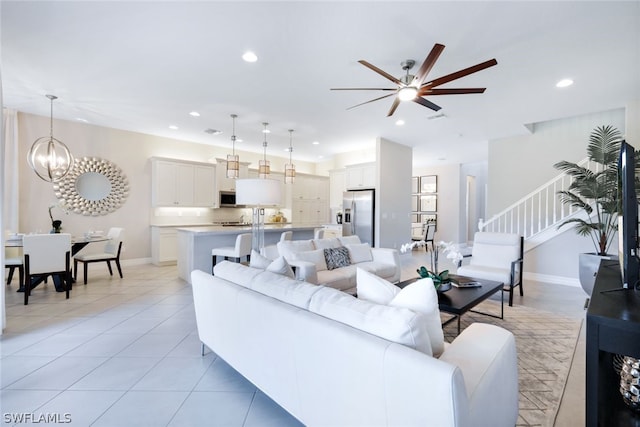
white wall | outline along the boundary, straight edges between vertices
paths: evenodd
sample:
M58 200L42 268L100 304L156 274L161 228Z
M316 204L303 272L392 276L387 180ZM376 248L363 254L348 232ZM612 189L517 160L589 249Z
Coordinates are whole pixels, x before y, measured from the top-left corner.
M54 120L54 136L68 146L75 157L101 157L117 165L127 177L130 185L129 197L121 208L105 216L89 217L76 214L66 215L54 207L54 215L63 221L63 231L79 235L90 229L105 230L113 226L125 227L125 250L122 255L123 259L151 259L149 219L154 217L154 211L151 207L151 166L149 158L154 156L197 161L206 161L220 157L224 158L230 148L217 147L126 131L61 120ZM19 158L25 160L20 162L20 223L18 232L48 231L51 227L47 206L57 201L50 183L40 180L27 165L26 159L28 150L36 138L49 135L49 117L44 117L19 113L20 148ZM257 161L262 158L261 154L239 151L240 161L254 163L249 167L257 167ZM289 158L268 156L274 171L282 171ZM315 173L315 163L295 161L297 170L302 173Z
M589 135L596 126L611 125L624 132L625 128L624 108L535 124L531 126L532 134L489 141L488 158L488 195L487 212L489 217L500 211L549 180L558 175L558 171L552 166L559 161L564 160L577 162L585 158Z
M403 244L409 242L411 238L411 223L410 219L411 199L411 178L412 148L405 145L398 144L380 137L377 142L376 147L378 162L376 189L376 212L375 241L377 247L392 248L399 248Z
M626 107L626 124L625 137L627 142L632 145L637 149L640 149L640 99L633 101L629 102Z

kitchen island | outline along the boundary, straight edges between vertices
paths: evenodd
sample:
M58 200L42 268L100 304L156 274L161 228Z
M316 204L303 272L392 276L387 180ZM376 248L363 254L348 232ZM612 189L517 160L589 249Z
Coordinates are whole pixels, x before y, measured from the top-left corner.
M237 235L244 233L251 233L251 226L225 226L216 225L212 226L205 226L177 228L177 244L178 254L177 263L179 277L191 284L190 273L196 269L211 273L212 264L211 249L219 247L234 246ZM281 233L285 231L293 231L293 240L313 239L314 229L320 227L307 225L299 226L292 224L272 224L264 226L264 245L276 244L280 239Z

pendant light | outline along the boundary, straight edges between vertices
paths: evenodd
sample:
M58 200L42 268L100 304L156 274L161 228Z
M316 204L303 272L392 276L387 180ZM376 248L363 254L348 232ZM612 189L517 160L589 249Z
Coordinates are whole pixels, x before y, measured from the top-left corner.
M57 139L53 137L53 102L58 96L46 94L51 103L50 126L50 135L47 137L41 137L35 140L28 154L28 164L41 179L48 182L57 182L63 179L71 169L73 165L73 158L70 151L66 145Z
M270 173L270 162L266 159L267 139L267 135L268 131L267 129L268 123L264 122L263 124L264 128L263 132L264 134L263 149L264 150L263 159L259 161L259 178L265 179L269 177Z
M292 150L293 152L292 143L292 134L294 131L293 129L289 129L290 136L289 157L289 163L285 165L285 173L284 177L285 181L285 184L290 184L294 183L295 179L296 172L295 170L295 166L292 162Z
M232 144L232 154L227 155L226 176L228 178L237 179L239 176L239 156L235 152L235 144L236 140L235 129L235 120L237 117L236 113L231 115L233 121L231 138Z

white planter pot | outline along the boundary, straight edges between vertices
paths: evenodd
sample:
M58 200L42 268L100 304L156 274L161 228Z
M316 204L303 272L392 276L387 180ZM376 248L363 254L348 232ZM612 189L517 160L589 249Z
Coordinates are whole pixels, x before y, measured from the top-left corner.
M590 297L595 283L595 278L600 265L600 261L604 259L610 259L617 258L617 256L609 255L602 256L594 253L579 253L579 280L584 291L585 291Z

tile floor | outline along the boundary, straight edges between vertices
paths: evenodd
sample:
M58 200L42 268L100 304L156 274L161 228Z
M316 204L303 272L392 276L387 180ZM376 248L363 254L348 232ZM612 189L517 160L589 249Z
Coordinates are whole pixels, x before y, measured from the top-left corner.
M176 267L124 266L124 279L109 277L106 266L92 265L88 285L76 284L68 301L62 293L56 293L51 284L34 289L28 306L22 305L22 294L15 293L17 279L6 289L8 326L0 338L0 402L3 425L52 425L43 418L74 426L295 426L301 424L211 352L201 357L195 322L190 286L177 278ZM516 298L515 304L524 304L567 315L584 317L584 295L579 288L526 282L524 299ZM582 340L574 364L556 426L584 426L584 344ZM403 255L403 278L414 277L415 266L424 263L424 252L415 251L412 255Z

